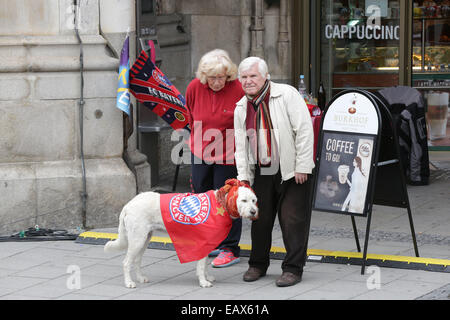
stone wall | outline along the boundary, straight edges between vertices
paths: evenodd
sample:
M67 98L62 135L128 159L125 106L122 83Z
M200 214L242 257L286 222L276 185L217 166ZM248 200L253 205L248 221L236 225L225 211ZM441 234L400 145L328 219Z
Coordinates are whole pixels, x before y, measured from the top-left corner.
M82 181L80 136L80 111L81 81L79 56L80 46L73 30L73 0L0 0L2 11L0 25L0 233L7 233L39 225L45 228L73 228L82 226ZM117 226L118 216L123 205L136 194L136 179L122 159L122 112L115 107L118 59L107 50L108 43L99 31L99 0L81 0L79 27L83 44L84 62L84 98L83 117L84 149L87 187L86 227Z
M161 68L183 94L188 84L195 76L199 61L204 53L217 48L227 50L232 60L237 64L243 59L251 55L257 54L263 57L267 61L272 80L285 83L292 83L291 64L291 13L289 0L271 1L272 6L262 0L164 0L159 12L159 20L166 23L158 23L158 36L161 42L161 54L163 61ZM159 166L159 175L173 177L175 166L170 157L171 152L176 143L170 142L172 130L168 130L159 134L158 140ZM176 24L167 23L170 17L178 17L190 41L181 45L173 45L176 41L171 40L181 36L175 30ZM187 151L183 161L191 161ZM259 13L259 26L254 25ZM173 43L165 47L164 41ZM256 12L258 5L260 12Z
M83 208L80 193L83 189L80 141L80 46L74 32L74 0L0 0L0 136L0 233L15 231L37 225L44 227L73 228L82 225ZM135 0L81 0L78 26L83 44L84 58L84 88L83 125L87 188L86 226L90 227L115 226L122 206L139 191L146 191L150 186L150 172L146 157L137 150L137 137L136 132L128 142L133 174L122 159L122 112L115 107L117 80L118 57L126 32L130 32L131 63L135 56ZM203 54L215 48L225 48L237 64L250 54L260 54L267 60L272 80L291 83L290 64L290 0L271 1L257 0L158 0L158 25L163 60L162 69L183 94L188 84L195 75L198 62ZM176 166L169 157L176 142L170 143L171 130L159 135L159 145L152 152L159 153L160 175L172 177Z
M290 0L272 1L272 6L262 0L198 0L194 1L186 0L177 0L177 9L180 14L184 15L186 20L190 21L191 28L191 74L193 78L201 56L208 51L217 48L221 48L228 51L233 61L237 64L244 58L256 53L255 47L262 46L261 54L268 64L272 79L283 82L291 82L290 65L290 33ZM252 32L258 14L260 14L260 32L261 40L257 37L252 38ZM260 12L256 12L258 6L262 6ZM280 12L283 18L280 24ZM280 26L283 30L280 36Z

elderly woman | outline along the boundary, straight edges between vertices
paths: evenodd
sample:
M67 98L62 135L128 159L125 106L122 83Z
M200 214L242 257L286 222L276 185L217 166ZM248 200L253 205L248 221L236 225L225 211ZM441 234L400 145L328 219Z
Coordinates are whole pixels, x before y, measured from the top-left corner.
M189 120L191 128L190 145L192 156L192 186L195 194L222 187L227 179L236 178L237 172L234 160L234 111L236 104L244 95L241 85L237 77L237 67L231 60L227 52L220 49L215 49L205 54L200 60L196 77L187 87L186 96L186 103L189 114ZM228 236L212 255L218 255L212 262L213 267L226 267L239 262L240 249L238 245L241 237L242 223L241 218L233 221L232 227Z

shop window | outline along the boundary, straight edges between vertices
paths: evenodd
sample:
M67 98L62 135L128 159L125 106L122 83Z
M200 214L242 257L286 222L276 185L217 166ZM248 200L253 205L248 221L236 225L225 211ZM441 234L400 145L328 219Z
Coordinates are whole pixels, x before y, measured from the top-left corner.
M400 15L399 0L343 0L337 1L321 0L321 79L329 89L328 91L331 96L344 89L357 87L369 90L377 90L384 87L399 85L399 69Z
M421 92L427 105L427 113L426 113L428 133L429 145L436 150L442 149L446 150L450 150L450 121L448 121L449 112L448 111L450 86L450 1L422 1L414 1L413 15L412 54L412 66L413 70L412 79L413 86Z

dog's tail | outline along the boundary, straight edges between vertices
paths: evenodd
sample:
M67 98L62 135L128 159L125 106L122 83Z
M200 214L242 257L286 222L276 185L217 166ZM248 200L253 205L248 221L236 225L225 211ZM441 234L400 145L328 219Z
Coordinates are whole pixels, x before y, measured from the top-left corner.
M121 215L120 213L118 232L118 237L116 240L112 240L107 242L104 247L104 251L107 252L112 252L125 250L128 246L128 242L126 230L124 223L124 211L122 211Z

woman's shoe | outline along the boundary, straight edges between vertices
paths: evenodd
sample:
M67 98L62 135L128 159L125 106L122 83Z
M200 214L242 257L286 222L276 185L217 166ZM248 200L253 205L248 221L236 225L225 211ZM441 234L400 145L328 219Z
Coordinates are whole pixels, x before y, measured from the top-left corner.
M232 252L227 250L224 250L220 252L220 253L211 263L213 267L217 268L221 268L230 266L240 262L240 258L239 257L235 257L233 253Z

